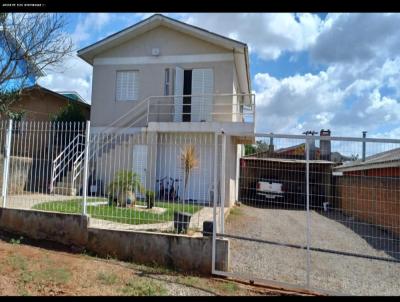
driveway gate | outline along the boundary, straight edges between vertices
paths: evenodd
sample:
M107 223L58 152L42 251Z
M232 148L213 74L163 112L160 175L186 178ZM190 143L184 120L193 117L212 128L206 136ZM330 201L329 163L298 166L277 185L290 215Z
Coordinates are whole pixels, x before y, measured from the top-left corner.
M218 215L214 214L214 243L217 238L225 238L230 240L230 255L229 272L217 270L213 261L213 274L280 286L305 289L331 294L379 295L400 295L400 284L398 280L400 266L400 140L344 137L331 137L330 132L321 130L320 137L309 133L305 135L256 134L257 146L252 153L240 158L239 205L232 208L226 220L219 226L217 222ZM218 251L213 244L213 260ZM218 212L218 204L214 203L214 213Z

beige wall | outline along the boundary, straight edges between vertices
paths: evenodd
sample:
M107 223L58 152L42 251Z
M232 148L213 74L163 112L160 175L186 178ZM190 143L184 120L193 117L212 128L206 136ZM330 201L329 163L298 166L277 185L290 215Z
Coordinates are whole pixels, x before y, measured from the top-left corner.
M226 53L228 50L216 45L195 38L191 36L168 28L164 26L161 26L156 28L138 36L132 40L122 44L117 47L113 48L98 55L96 58L123 57L142 56L151 56L152 48L159 48L161 56L170 55L185 55L196 54L219 53Z
M220 61L215 62L172 63L168 64L127 64L121 65L95 64L93 68L92 106L91 119L93 126L106 126L110 124L142 100L150 96L162 96L164 92L164 72L166 68L174 69L178 66L184 69L203 68L212 68L214 72L214 93L233 93L233 83L234 61ZM142 56L151 56L151 49L155 47L160 48L160 55L184 55L230 53L224 49L180 33L164 28L158 28L151 31L117 47L101 54L95 58L133 57ZM139 70L139 101L121 102L116 102L116 74L117 70ZM213 112L231 112L232 98L225 97L217 99L215 103L223 103L227 106L216 106ZM120 121L119 125L128 125L130 120L136 120L143 115L148 108L144 107ZM223 115L215 116L221 120L232 120L231 116ZM146 123L144 118L132 126L142 126ZM168 100L172 104L173 98Z

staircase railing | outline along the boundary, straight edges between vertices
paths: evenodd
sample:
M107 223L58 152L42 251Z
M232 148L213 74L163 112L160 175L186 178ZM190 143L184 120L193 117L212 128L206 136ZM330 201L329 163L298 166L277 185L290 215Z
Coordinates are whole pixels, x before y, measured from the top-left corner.
M82 134L77 134L74 138L59 154L52 162L52 175L50 185L50 193L53 193L54 189L54 185L57 180L68 168L70 163L77 157L81 156L83 151L84 147L83 139L81 140L85 136ZM82 151L80 148L78 147L82 147Z

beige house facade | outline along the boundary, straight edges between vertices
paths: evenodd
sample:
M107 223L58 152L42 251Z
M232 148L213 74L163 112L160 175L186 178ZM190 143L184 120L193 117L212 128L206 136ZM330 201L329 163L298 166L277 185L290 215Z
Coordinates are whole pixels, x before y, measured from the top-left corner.
M114 145L98 159L100 167L106 165L106 161L121 154L127 154L131 157L124 164L124 168L131 169L141 175L142 181L149 189L158 190L157 180L166 177L182 179L182 170L179 166L179 152L189 141L197 147L199 158L199 167L195 170L188 188L187 198L194 201L211 201L214 188L215 134L224 133L226 139L225 156L221 156L222 149L219 149L219 162L225 157L225 205L232 205L237 198L238 170L239 159L243 152L243 143L254 142L254 97L251 93L250 75L247 45L161 15L157 14L147 19L78 51L78 56L93 66L91 121L92 133L127 133L131 135L121 143ZM120 167L114 166L107 175L97 170L96 175L106 184L112 180L112 176ZM218 144L221 148L223 138L219 137ZM222 172L219 168L218 179Z

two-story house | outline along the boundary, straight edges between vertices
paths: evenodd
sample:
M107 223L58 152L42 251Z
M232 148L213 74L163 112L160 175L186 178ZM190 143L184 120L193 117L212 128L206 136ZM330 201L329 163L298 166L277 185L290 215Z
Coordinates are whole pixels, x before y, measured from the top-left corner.
M202 155L197 169L191 178L188 195L191 200L200 201L209 201L214 179L213 173L214 159L214 134L224 132L226 136L225 177L225 200L231 204L237 199L238 169L239 159L242 154L243 144L254 142L254 96L251 91L248 49L246 44L170 18L159 14L155 15L78 51L78 56L93 66L92 102L91 115L91 134L129 131L147 135L156 146L144 143L127 150L128 154L132 153L132 160L124 166L140 174L146 186L154 190L157 186L156 181L166 175L173 178L182 177L179 167L179 149L176 144L184 146L184 142L173 138L184 134L197 143ZM103 180L105 184L109 181L106 175L116 173L111 166L106 169L97 169L95 177ZM115 146L108 151L108 158L119 155ZM171 156L170 144L174 145L175 154Z

